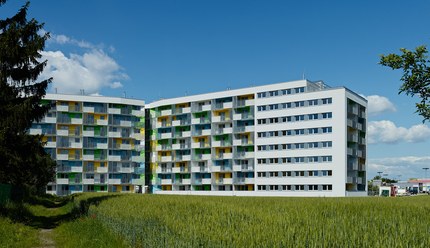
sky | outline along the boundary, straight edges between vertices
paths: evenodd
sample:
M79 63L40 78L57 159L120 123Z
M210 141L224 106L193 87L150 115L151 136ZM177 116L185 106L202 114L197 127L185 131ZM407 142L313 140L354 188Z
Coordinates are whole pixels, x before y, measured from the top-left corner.
M321 80L331 86L344 86L368 98L368 178L373 178L379 171L391 179L425 178L424 167L430 167L430 127L429 122L423 124L422 118L415 113L415 103L419 100L399 93L401 71L394 71L378 64L381 54L399 53L399 48L415 49L418 45L430 45L430 1L414 0L406 1L392 0L332 1L218 0L148 1L134 0L82 1L32 0L28 16L46 24L43 29L52 34L42 53L48 64L42 76L55 78L49 91L68 94L79 93L82 88L86 94L94 94L142 99L148 103L163 98L167 98L296 80L304 78L312 81ZM25 1L10 1L0 8L0 18L10 17Z

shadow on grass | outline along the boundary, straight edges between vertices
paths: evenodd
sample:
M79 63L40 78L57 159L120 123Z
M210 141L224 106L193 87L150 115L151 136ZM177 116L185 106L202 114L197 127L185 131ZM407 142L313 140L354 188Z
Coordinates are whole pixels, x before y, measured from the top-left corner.
M48 214L44 215L34 215L24 203L10 203L5 206L0 206L0 215L10 218L13 222L19 222L29 226L45 229L51 229L56 227L63 222L72 221L82 216L87 215L89 207L93 205L97 206L98 204L107 199L120 196L118 195L105 195L101 196L95 196L80 200L75 198L79 197L71 196L61 198L57 197L51 199L49 198L37 198L28 200L27 203L33 205L40 205L47 209L47 212L64 207L64 211L58 211L59 213L55 215Z

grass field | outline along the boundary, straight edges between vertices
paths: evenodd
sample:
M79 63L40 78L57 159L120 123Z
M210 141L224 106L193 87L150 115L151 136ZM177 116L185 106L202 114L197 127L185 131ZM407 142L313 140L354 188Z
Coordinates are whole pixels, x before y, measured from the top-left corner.
M0 217L0 247L34 247L38 245L37 230L45 225L53 228L51 239L55 240L56 247L244 247L430 247L430 196L424 196L397 198L381 198L377 197L359 198L263 198L176 196L145 195L83 194L53 206L48 204L25 204L25 211L35 218L30 221L14 224L6 217Z

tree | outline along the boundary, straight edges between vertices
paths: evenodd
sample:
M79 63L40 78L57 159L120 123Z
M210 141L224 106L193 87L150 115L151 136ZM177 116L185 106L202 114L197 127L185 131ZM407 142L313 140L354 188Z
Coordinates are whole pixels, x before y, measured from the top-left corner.
M43 148L42 135L33 136L27 133L34 121L40 121L51 107L40 103L52 79L37 81L48 61L39 62L45 42L49 37L49 33L39 34L43 29L43 24L39 24L35 19L26 20L29 1L12 17L0 21L0 151L0 182L28 188L44 188L48 182L52 181L55 174L55 163ZM0 7L7 1L0 0Z
M399 94L404 93L411 96L417 95L421 100L416 106L418 114L423 117L423 122L430 121L430 62L427 55L428 52L426 46L419 46L413 52L403 48L399 50L403 53L399 55L395 54L381 55L380 63L381 65L390 67L393 69L403 69L403 74L400 80L404 82L399 89Z

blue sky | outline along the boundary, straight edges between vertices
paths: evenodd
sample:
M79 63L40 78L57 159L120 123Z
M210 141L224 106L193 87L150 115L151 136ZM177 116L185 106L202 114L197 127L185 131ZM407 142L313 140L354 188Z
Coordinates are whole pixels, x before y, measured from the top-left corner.
M55 77L51 92L56 88L59 93L78 93L82 87L86 93L119 96L124 94L150 102L159 99L236 88L301 79L303 75L310 80L323 80L330 86L345 86L369 98L369 141L368 153L369 177L376 175L376 171L383 171L393 178L421 177L423 173L422 167L430 167L430 124L422 125L421 118L415 114L414 99L404 95L397 95L401 73L378 65L379 55L398 51L402 47L412 49L419 45L430 45L430 2L417 0L403 1L390 0L376 1L219 1L66 1L45 0L31 2L29 16L45 23L45 30L51 32L52 38L46 45L44 55L50 62L45 74ZM0 9L0 18L11 15L25 1L10 1Z

